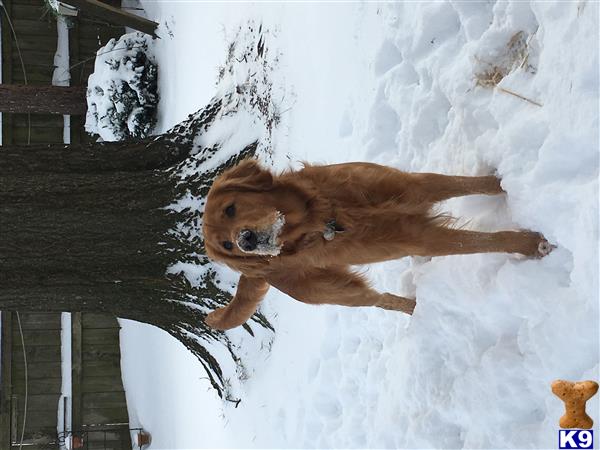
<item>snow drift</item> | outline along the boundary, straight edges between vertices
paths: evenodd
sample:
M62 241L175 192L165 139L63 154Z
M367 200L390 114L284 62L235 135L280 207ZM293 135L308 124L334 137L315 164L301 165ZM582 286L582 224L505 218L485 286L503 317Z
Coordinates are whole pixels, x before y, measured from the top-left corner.
M125 382L134 419L153 432L155 448L183 448L212 446L320 448L554 448L564 404L549 391L553 379L599 379L598 216L598 4L590 2L510 2L470 2L319 5L237 5L236 13L221 5L143 3L151 17L163 19L174 36L157 45L157 56L164 67L203 42L203 79L215 79L227 52L224 37L250 16L275 30L280 63L271 80L286 88L279 97L281 121L273 132L273 162L278 169L303 161L331 163L363 159L405 170L463 175L498 174L507 193L503 196L454 199L441 208L471 221L464 225L483 230L528 228L541 232L559 248L543 260L529 260L510 255L487 254L426 259L412 258L370 266L367 273L378 290L416 296L418 304L413 318L371 308L313 307L295 302L272 289L264 306L276 328L275 340L269 348L254 352L240 388L241 404L219 403L206 388L201 369L168 340L152 331L126 323L123 332ZM168 109L158 126L164 128L179 120L193 101L204 102L213 94L211 85L190 97L198 75L170 72L178 87L161 80L161 88L169 92ZM600 418L598 395L588 403L588 412L597 422Z

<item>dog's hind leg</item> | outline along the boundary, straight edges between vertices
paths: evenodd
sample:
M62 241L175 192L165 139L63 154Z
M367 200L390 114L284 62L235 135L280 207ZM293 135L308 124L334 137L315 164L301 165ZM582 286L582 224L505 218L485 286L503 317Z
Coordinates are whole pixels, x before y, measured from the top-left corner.
M412 315L413 312L416 305L416 300L398 296L388 293L384 293L380 294L380 298L378 302L374 305L383 309L390 310L395 310L404 312L408 314Z
M407 193L416 196L419 200L433 203L446 200L455 197L478 194L491 195L499 194L503 192L500 183L500 179L493 176L452 176L430 173L411 173L409 176L411 180L411 188Z
M311 304L333 304L345 306L376 306L386 309L401 311L407 314L412 314L416 304L415 300L401 297L386 293L380 293L371 288L362 276L352 271L347 266L335 266L322 268L313 268L306 270L291 271L281 276L268 275L267 280L270 284L299 301Z
M539 233L528 231L516 231L482 232L442 227L433 227L424 232L420 247L414 253L420 256L439 256L459 254L485 253L492 252L517 253L532 257L543 257L550 253L554 247Z

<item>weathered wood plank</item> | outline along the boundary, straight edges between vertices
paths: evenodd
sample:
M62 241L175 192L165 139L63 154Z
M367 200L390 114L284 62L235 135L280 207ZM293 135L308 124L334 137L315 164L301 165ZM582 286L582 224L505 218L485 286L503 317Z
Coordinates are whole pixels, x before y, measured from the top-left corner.
M54 361L52 362L28 362L27 368L28 370L28 376L29 380L36 379L41 379L50 377L54 378L61 377L61 361ZM25 372L25 368L24 364L15 364L13 367L13 379L24 379Z
M120 383L121 372L120 369L120 365L118 361L83 361L83 372L84 376L104 376L113 377L119 380L119 384L114 387L118 388L115 390L122 390L122 386Z
M42 3L38 2L36 3L19 0L20 1L13 2L12 9L13 18L29 18L41 20L45 20L49 12L46 6Z
M22 327L26 330L31 329L38 329L42 327L47 330L61 330L61 315L56 313L33 313L21 312L20 315Z
M71 68L69 72L70 76L70 85L80 85L87 86L87 77L84 78L82 72L85 66L85 63L78 67L74 67L75 64L80 61L81 55L80 50L82 38L80 34L81 25L77 19L72 28L69 29L69 43L70 65ZM85 121L85 116L72 116L70 119L70 142L76 145L81 143L81 135L83 132ZM85 314L82 320L85 321Z
M97 441L89 441L87 447L86 445L86 450L127 450L131 449L131 445L123 441L108 441L108 439L105 443L102 439Z
M26 67L26 72L30 67L34 67L51 68L53 71L54 65L54 60L53 56L48 53L41 51L32 51L24 52L22 51L20 55L13 51L12 57L13 61L13 65L20 65L22 59Z
M19 4L34 5L40 5L40 1L38 0L8 0L9 2L10 3L14 4L18 2ZM7 0L4 0L5 4L7 1Z
M112 392L120 388L122 389L120 373L117 378L110 376L90 376L86 375L82 377L82 393L89 393ZM85 405L84 408L85 411Z
M27 404L28 410L47 411L51 413L51 415L56 416L58 405L60 398L57 394L39 394L35 395L28 395L28 399ZM17 400L18 402L18 410L23 412L25 405L24 406L25 401L24 396L19 396Z
M23 446L28 450L48 450L49 448L48 446L56 443L52 436L46 436L46 439L48 439L48 443L43 444L27 445L27 447ZM16 450L19 448L13 446L12 449Z
M82 322L83 328L87 330L94 329L112 329L116 328L120 329L120 326L117 320L114 316L104 314L88 313L84 313L82 316Z
M46 330L42 329L34 330L23 329L23 338L25 343L25 347L28 348L36 346L46 346L53 345L60 346L61 342L60 337L60 331L56 330ZM22 348L21 335L17 326L13 330L13 352L16 352Z
M55 20L50 21L33 19L23 19L17 18L12 20L17 36L25 35L42 37L46 39L52 39L55 43L57 39L56 22Z
M39 37L19 37L19 45L22 52L39 51L44 51L48 53L55 52L56 50L56 43L50 40L42 39Z
M101 47L98 41L98 38L87 38L79 43L82 58L77 61L89 60L88 66L93 67L94 59L90 60L89 58L94 58Z
M0 15L2 19L1 33L2 45L2 83L13 83L12 73L13 75L12 50L12 34L4 10L0 10ZM6 145L14 143L12 132L12 115L2 115L2 141L4 145ZM4 5L9 15L12 15L12 2L5 2Z
M129 433L129 423L121 423L123 424L116 423L118 424L102 425L84 425L83 430L87 432L91 435L93 433L103 432L105 431L108 433L115 433L119 435L123 432Z
M43 65L41 66L30 65L26 66L27 76L27 84L46 85L51 83L53 73L54 69L52 65ZM18 83L25 79L20 66L13 65L13 82Z
M27 80L28 84L35 85L46 85L50 83L52 79L52 68L30 68L32 69L27 71ZM25 78L20 70L13 72L12 79L14 83L25 83Z
M42 346L26 347L26 351L27 359L28 363L39 362L50 362L60 360L61 356L61 347L55 345L53 346ZM23 357L22 350L18 349L20 350L13 353L13 364L23 363Z
M82 360L85 361L97 360L112 361L116 360L120 362L120 351L118 347L113 346L95 345L97 344L92 345L86 345L82 352Z
M84 128L85 120L83 116L72 116L71 119L71 143L75 145L80 144L86 140L82 140L82 136L86 134Z
M12 386L12 312L0 312L2 321L1 328L1 367L0 402L0 448L10 448L11 434L11 408Z
M82 313L71 313L71 328L72 338L71 343L72 365L72 427L76 430L81 428L82 424L82 366Z
M87 439L87 444L89 449L100 449L104 450L103 444L106 440L107 448L110 448L120 450L131 450L131 438L129 430L129 424L126 422L121 425L109 426L98 426L84 427L85 430L88 430ZM109 429L106 432L100 431L104 429Z
M57 143L63 143L63 132L62 128L51 128L39 127L31 130L30 141L32 144ZM29 129L26 127L13 127L13 135L16 142L28 142Z
M107 423L124 422L128 422L128 416L126 408L84 408L83 419L84 423Z
M30 436L41 431L45 431L49 435L56 435L57 417L56 411L54 414L49 414L48 411L40 411L33 409L28 406L27 413L27 419L25 425L25 437ZM19 409L19 425L18 429L22 430L22 423L23 411Z
M104 438L108 441L118 441L122 439L129 434L128 427L117 427L116 431L96 431L88 432L88 442L95 442L102 441ZM85 426L84 429L88 429ZM130 450L131 447L128 449L126 450ZM105 428L110 428L109 426Z
M156 37L156 30L158 23L133 14L95 0L69 0L66 3L76 7L86 14L105 20L109 23L129 27L143 32Z
M28 395L49 394L61 394L61 378L45 378L43 379L29 379L28 388ZM24 395L25 389L24 379L13 379L13 394L20 395Z
M83 335L83 345L86 346L89 344L93 344L112 345L118 348L119 344L119 329L111 328L87 329L84 328Z
M2 71L2 83L11 83L12 81L11 77L12 73L12 65L13 37L6 15L3 9L0 9L0 16L2 20L2 54L3 58ZM9 15L12 16L12 2L5 2L4 5Z
M78 18L78 22L81 26L80 31L80 35L82 39L91 39L96 41L100 47L105 45L111 37L119 36L124 33L124 28L117 26L107 26L106 24L93 19L83 16Z
M88 393L83 394L83 402L89 409L100 408L126 408L126 399L124 391L112 391L114 392Z

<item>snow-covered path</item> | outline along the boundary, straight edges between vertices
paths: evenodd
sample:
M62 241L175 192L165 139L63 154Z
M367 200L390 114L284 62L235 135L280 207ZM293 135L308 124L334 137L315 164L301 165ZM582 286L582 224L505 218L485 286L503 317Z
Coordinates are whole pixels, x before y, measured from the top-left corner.
M281 101L282 121L275 136L275 166L282 168L301 160L330 163L363 159L408 170L467 175L499 173L507 196L454 199L443 206L454 215L470 219L467 226L479 229L527 228L540 231L559 248L541 261L496 254L423 259L413 258L370 266L367 272L376 289L418 297L414 317L380 310L306 306L272 289L264 305L277 330L271 352L258 352L248 364L250 378L242 384L242 401L237 408L214 397L197 361L164 333L127 322L122 332L124 378L133 421L153 433L153 450L209 447L554 448L562 403L549 392L552 379L599 379L598 216L598 64L598 4L594 2L460 2L311 4L307 3L227 4L142 1L149 17L161 22L163 39L157 43L161 89L160 128L165 130L205 104L214 93L218 66L224 62L228 37L249 18L274 31L269 45L281 56L273 81L286 92ZM598 395L587 404L591 416L600 423ZM495 89L488 85L499 75L503 78Z

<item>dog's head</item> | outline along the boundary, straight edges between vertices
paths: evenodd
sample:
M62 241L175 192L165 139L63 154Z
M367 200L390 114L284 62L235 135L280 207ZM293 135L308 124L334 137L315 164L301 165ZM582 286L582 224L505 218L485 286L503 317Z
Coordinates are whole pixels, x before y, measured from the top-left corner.
M227 170L215 180L208 194L204 211L203 230L206 252L213 259L231 263L235 266L242 262L260 261L267 257L279 254L282 244L279 237L286 219L275 206L270 193L273 187L273 175L253 160L245 160L236 166Z

